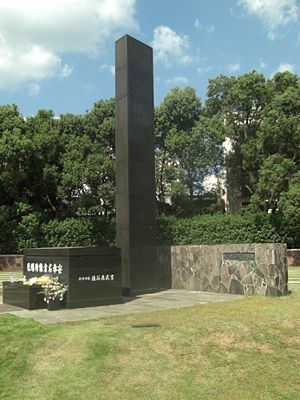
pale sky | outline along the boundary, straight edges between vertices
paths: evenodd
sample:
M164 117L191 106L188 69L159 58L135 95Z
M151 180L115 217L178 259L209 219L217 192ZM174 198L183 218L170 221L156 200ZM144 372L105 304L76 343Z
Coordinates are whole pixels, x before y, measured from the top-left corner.
M155 106L159 104L172 87L193 86L204 103L208 80L222 74L234 76L256 70L271 78L276 71L290 71L300 75L300 0L111 0L0 0L0 104L17 104L24 116L35 114L38 109L52 109L56 115L69 112L77 114L90 110L96 100L114 97L114 41L125 34L129 34L153 47L155 80Z

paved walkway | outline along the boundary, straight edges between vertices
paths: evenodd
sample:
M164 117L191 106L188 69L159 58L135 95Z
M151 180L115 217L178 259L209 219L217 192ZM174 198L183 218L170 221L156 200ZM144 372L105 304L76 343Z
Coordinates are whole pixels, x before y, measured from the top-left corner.
M3 311L17 316L27 318L31 318L44 324L49 324L74 321L88 320L95 319L117 315L131 314L175 308L185 307L216 302L220 302L238 300L245 298L245 296L206 292L179 290L173 289L156 293L143 295L133 298L124 298L124 303L122 304L74 309L61 309L57 311L49 311L45 309L39 310L33 310L17 309L14 311L9 310Z

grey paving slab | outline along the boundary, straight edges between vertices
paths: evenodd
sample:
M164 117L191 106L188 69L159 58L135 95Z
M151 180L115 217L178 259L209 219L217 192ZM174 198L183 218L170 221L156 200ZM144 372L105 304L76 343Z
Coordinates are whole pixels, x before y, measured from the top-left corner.
M87 320L102 318L116 315L133 314L168 309L193 306L215 302L231 301L245 299L246 296L194 291L178 290L171 289L171 290L164 291L152 294L147 294L132 298L125 298L122 304L95 307L72 309L61 309L57 311L49 311L45 309L39 310L30 310L20 309L16 311L8 311L7 313L21 317L33 319L44 324L51 324L76 321Z

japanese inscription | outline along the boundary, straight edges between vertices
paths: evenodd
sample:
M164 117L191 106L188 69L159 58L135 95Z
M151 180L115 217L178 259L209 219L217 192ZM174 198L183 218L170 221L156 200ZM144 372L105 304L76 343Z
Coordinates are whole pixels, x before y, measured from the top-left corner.
M107 275L101 274L103 275L98 275L80 276L78 277L78 281L89 281L93 282L102 281L114 281L115 277L115 275L113 274L105 274Z
M63 273L63 267L61 264L51 263L41 263L43 262L37 263L32 263L28 262L26 265L26 271L29 272L37 272L47 274L59 274L59 275Z

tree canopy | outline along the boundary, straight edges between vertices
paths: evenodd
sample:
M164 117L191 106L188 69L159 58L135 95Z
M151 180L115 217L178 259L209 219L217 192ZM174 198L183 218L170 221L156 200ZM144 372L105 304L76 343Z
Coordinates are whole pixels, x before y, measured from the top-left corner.
M155 117L156 151L156 166L157 198L162 202L171 201L174 206L172 211L176 212L179 203L183 203L185 208L189 209L193 200L203 194L204 190L203 183L206 176L219 173L223 164L223 152L222 143L224 139L224 124L214 117L209 118L201 106L201 102L194 89L188 87L184 89L173 88L156 110Z
M225 164L240 193L246 194L251 204L250 210L256 211L263 209L264 205L276 202L284 221L293 221L294 225L300 228L299 200L300 138L300 77L290 72L279 72L268 80L263 74L253 71L244 75L232 77L221 75L209 80L206 101L202 102L192 87L172 88L155 111L156 198L159 205L158 212L185 216L208 212L203 201L207 192L205 181L211 174L221 178ZM6 251L24 246L40 244L41 226L49 223L53 228L60 221L71 230L77 226L75 221L79 218L103 218L108 221L115 216L115 104L114 99L96 101L91 110L82 115L65 114L56 118L51 110L39 110L36 115L24 119L15 104L0 106L0 219L4 233L0 233L0 247ZM217 187L215 192L210 192L210 198L216 205L213 210L223 211ZM285 232L290 243L300 242L300 237L296 232ZM225 157L223 142L230 139L231 151ZM86 229L90 232L94 231L94 226L86 222Z
M299 169L300 133L300 80L298 76L289 72L277 73L270 79L266 79L263 75L254 71L250 73L236 77L230 77L220 76L209 81L206 105L208 114L218 116L227 126L227 134L232 144L232 151L228 158L234 159L235 174L234 179L239 180L239 185L246 190L248 195L257 206L265 201L272 201L278 198L288 190L290 180Z

